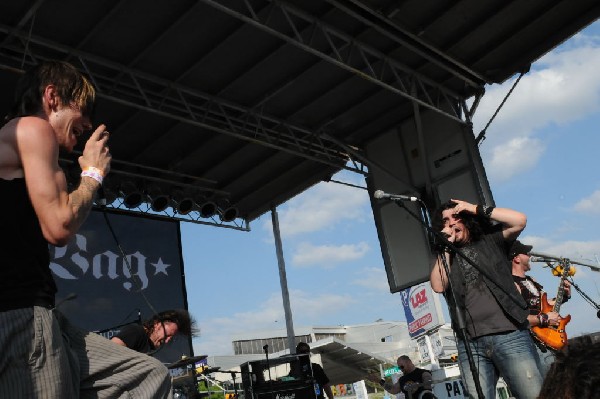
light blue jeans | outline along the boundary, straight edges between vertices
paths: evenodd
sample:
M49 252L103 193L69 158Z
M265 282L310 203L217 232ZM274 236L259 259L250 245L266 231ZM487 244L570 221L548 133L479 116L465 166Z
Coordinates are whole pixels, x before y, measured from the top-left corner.
M518 399L534 399L538 396L542 382L542 377L538 367L538 357L535 346L528 330L519 330L510 332L485 336L469 340L483 393L486 399L496 399L496 385L500 376L505 380L513 396ZM459 365L464 382L471 398L478 398L464 343L459 339L458 344Z
M546 352L543 352L539 345L534 343L535 345L539 360L538 366L544 379L551 366L555 360L555 355L553 351L549 349L546 350Z

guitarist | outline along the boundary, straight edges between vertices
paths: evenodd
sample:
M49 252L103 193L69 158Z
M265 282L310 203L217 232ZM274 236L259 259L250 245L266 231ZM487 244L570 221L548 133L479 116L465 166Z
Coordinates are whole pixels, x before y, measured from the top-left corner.
M542 306L540 301L543 290L543 286L538 283L525 273L531 270L530 259L531 245L526 245L517 240L511 247L508 257L512 264L512 272L515 283L528 305L530 312L528 319L531 328L537 326L544 328L550 326L557 326L562 317L556 312L541 313ZM534 338L536 345L539 358L538 365L543 376L545 376L555 358L553 350L547 347L540 341ZM565 293L563 303L567 301L570 297L570 285L568 281L564 281ZM548 300L548 304L554 306L555 300Z

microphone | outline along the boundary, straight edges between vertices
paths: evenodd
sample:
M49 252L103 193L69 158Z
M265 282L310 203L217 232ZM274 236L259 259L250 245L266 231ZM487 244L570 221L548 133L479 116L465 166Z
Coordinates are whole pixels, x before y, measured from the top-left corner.
M554 260L560 260L564 258L560 257L543 253L537 252L530 252L529 254L531 258L530 257L530 261L536 262L537 261L542 261L542 262L549 259ZM532 260L532 258L534 259L536 260Z
M551 260L552 259L541 258L543 257L530 256L529 261L530 262L546 262Z
M396 194L385 193L385 192L381 190L378 190L374 192L373 197L376 199L386 199L394 201L409 201L414 202L419 201L419 198L412 196L411 196Z

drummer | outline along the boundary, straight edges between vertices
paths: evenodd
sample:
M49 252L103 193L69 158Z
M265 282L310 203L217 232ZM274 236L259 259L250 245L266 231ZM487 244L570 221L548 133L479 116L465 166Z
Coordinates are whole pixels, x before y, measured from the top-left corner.
M151 319L144 321L142 324L136 323L129 324L123 327L118 334L111 338L111 341L139 352L150 354L164 344L170 342L176 334L183 334L191 337L195 335L197 331L194 320L186 310L180 309L167 310L154 315Z

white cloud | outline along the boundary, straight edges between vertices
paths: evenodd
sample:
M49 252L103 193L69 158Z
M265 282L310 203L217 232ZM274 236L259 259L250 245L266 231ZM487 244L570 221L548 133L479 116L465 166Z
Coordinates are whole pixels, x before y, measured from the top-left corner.
M334 183L320 183L292 199L284 206L278 210L281 235L286 237L318 231L327 228L332 228L338 223L344 220L362 221L367 217L365 210L368 203L368 195L366 190L351 187ZM271 221L267 220L264 225L265 230L271 231Z
M581 199L578 203L574 205L574 210L584 213L589 214L596 214L600 215L600 207L597 205L600 204L600 190L596 190L596 191L592 193L589 197Z
M575 120L598 110L600 106L600 76L596 71L600 61L600 45L594 48L580 48L558 53L549 53L536 64L537 70L533 70L524 76L489 128L488 138L491 142L497 137L503 141L505 136L520 136L530 134L534 131L551 123L563 123ZM483 127L497 108L516 79L512 79L499 86L489 86L474 119L475 125Z
M491 158L487 164L488 168L486 169L491 179L501 181L506 180L523 171L535 166L542 155L544 151L544 147L540 140L524 137L521 137L512 139L506 143L494 147L492 151Z
M360 278L353 280L351 284L355 285L379 292L385 292L389 291L389 287L385 270L381 268L373 267L367 267L360 271Z
M363 257L369 251L369 245L365 242L361 242L357 244L333 245L325 245L315 246L309 243L304 242L299 244L296 248L295 252L292 257L292 264L299 266L321 265L326 267L330 267L338 263L356 260Z
M565 50L551 52L539 60L531 71L523 77L488 129L481 148L483 160L492 158L492 162L486 162L486 172L502 180L514 176L517 170L522 172L524 167L533 167L543 152L533 146L528 145L520 156L528 154L531 159L519 167L506 168L508 163L520 161L502 155L506 147L513 148L515 144L521 140L539 140L533 137L543 128L554 125L560 125L577 120L600 110L600 76L597 72L597 67L600 63L600 41L590 36L579 35L579 44L585 46L576 48L569 47ZM474 118L474 130L476 135L485 126L517 78L513 78L502 85L488 87ZM535 152L532 157L530 150Z
M237 334L253 331L260 331L285 328L285 320L281 293L274 293L255 310L234 313L229 317L222 317L199 321L202 333L200 337L194 340L194 353L215 354L221 355L234 354L231 344L233 337ZM290 290L290 299L293 320L295 327L322 324L332 324L321 321L327 319L328 310L337 314L347 308L351 307L355 300L352 296L331 294L315 295L308 292L297 290Z

